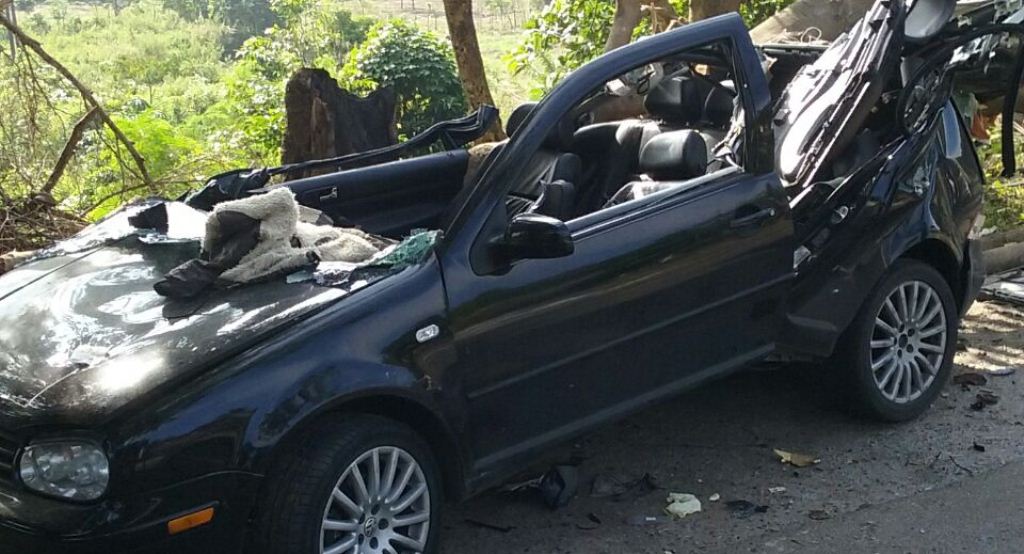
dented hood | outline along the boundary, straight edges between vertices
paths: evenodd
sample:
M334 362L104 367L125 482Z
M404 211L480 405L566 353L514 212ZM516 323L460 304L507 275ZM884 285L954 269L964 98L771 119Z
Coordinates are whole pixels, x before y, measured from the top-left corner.
M344 289L319 287L309 283L291 284L279 281L225 290L216 290L193 302L172 301L155 294L152 285L168 271L198 253L198 242L187 240L157 240L133 234L117 238L120 215L95 227L108 231L99 245L86 243L87 248L56 251L0 277L0 427L11 430L28 425L59 423L85 425L101 421L128 403L162 387L169 388L193 378L223 358L251 346L271 332L347 294Z

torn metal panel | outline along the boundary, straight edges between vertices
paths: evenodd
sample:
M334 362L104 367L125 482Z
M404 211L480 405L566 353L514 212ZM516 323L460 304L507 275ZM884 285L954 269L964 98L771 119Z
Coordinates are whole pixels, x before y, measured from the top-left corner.
M988 278L982 288L982 295L986 298L1003 301L1024 306L1024 269L1016 270L996 275Z

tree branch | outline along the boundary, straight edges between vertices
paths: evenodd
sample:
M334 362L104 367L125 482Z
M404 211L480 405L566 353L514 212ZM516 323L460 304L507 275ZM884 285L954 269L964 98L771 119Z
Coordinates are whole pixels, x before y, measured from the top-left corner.
M45 184L40 190L38 194L51 195L54 188L63 175L64 171L74 155L87 127L90 123L98 114L99 108L93 107L76 123L72 130L70 135L50 176Z
M30 49L48 64L55 69L77 89L87 103L97 110L98 115L111 130L120 142L125 145L135 162L146 185L152 186L153 182L146 168L144 159L133 144L116 124L95 97L91 90L80 81L64 66L45 51L38 41L29 36L4 15L0 15L0 24L17 37L21 44ZM6 4L11 0L0 0L0 8Z

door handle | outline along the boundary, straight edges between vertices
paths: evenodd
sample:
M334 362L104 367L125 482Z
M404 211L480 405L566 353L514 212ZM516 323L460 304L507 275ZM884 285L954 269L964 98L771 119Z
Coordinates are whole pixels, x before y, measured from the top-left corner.
M322 204L324 202L338 199L338 187L333 187L327 192L323 192L319 193L319 200Z
M736 217L730 224L730 228L742 228L756 225L770 219L775 217L776 213L775 208L766 208L748 215Z

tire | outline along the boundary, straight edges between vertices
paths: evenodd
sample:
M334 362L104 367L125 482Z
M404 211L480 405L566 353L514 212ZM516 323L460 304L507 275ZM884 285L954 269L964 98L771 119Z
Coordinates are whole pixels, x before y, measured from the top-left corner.
M345 554L388 552L399 554L414 552L429 554L437 552L442 501L441 477L429 446L410 428L387 419L371 416L341 416L343 420L320 425L306 433L295 443L289 445L269 473L251 535L253 549L266 554L318 554L336 551ZM359 478L370 499L360 499ZM375 466L380 480L375 484L372 477ZM409 506L402 508L409 498L413 499ZM390 475L391 487L386 488ZM423 488L419 496L414 492Z
M844 392L855 410L872 419L888 422L902 422L917 418L929 408L950 378L957 340L958 320L956 301L946 280L931 266L916 260L899 260L894 264L864 305L844 335L834 360L841 369ZM905 296L908 306L905 312L901 302Z

